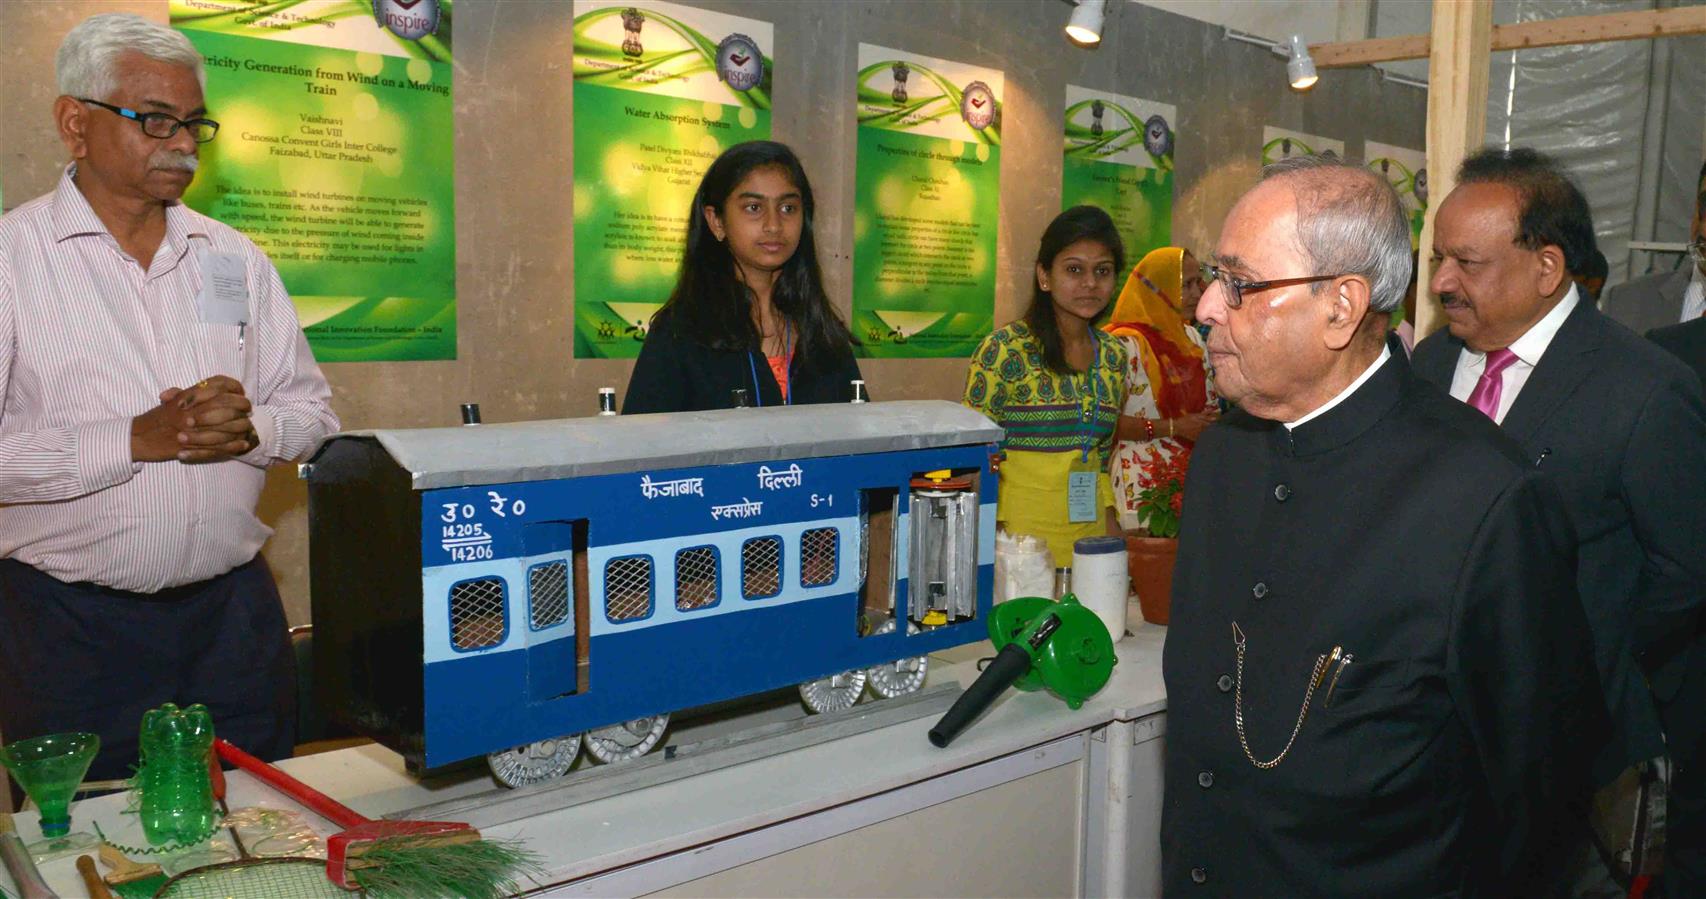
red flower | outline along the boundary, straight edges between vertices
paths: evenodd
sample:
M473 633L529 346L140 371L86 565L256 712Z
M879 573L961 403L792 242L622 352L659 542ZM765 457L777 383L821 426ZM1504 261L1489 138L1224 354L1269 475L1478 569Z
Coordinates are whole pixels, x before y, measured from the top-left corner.
M1190 458L1189 448L1182 446L1170 455L1155 453L1143 459L1140 464L1144 482L1148 485L1138 492L1138 515L1142 525L1152 537L1177 537L1180 517L1182 510L1182 493Z

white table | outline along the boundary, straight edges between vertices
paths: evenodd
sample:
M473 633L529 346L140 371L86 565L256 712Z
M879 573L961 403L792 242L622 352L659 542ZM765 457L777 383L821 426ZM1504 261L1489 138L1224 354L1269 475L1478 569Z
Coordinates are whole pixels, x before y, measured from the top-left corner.
M1165 628L1144 624L1132 607L1133 634L1117 644L1119 661L1110 684L1076 712L1049 695L1011 691L947 749L936 749L926 739L932 716L484 829L489 837L521 840L544 859L541 895L1087 895L1157 895L1164 695L1160 665ZM285 761L280 767L370 817L493 789L489 778L472 775L424 784L405 773L400 756L375 744ZM136 817L123 814L126 796L107 796L73 804L74 829L99 821L108 838L137 846L144 843ZM985 643L933 658L930 683L976 678L975 658L992 652ZM230 807L296 805L239 771L228 774ZM44 877L63 896L85 895L72 858L43 864ZM19 813L16 826L27 843L39 836L34 813ZM337 829L310 813L307 818L325 835ZM0 885L17 892L2 871Z

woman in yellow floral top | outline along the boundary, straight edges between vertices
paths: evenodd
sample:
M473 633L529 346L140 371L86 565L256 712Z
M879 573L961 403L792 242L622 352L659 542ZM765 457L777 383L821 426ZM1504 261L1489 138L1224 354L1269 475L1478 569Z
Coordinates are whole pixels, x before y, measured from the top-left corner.
M1000 468L998 519L1008 532L1046 538L1058 567L1071 565L1073 542L1081 537L1120 532L1107 472L1116 422L1124 401L1127 353L1118 340L1092 326L1111 300L1123 262L1123 246L1109 215L1097 207L1078 206L1061 213L1045 230L1037 257L1033 298L1023 318L989 334L973 356L963 403L988 415L1006 431Z

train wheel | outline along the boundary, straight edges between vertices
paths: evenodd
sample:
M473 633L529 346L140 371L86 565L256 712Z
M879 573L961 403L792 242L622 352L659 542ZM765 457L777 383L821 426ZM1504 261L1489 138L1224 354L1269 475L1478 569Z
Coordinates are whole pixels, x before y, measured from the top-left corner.
M866 687L867 673L865 669L855 669L801 684L799 690L803 703L810 712L818 714L845 710L851 708L858 700Z
M613 763L627 761L641 757L655 747L660 740L668 724L669 714L664 714L634 719L626 722L590 731L585 736L586 750L589 756L602 763Z
M875 665L867 670L869 691L878 698L889 698L917 691L925 682L929 658L924 654ZM890 633L894 630L894 619L890 618L873 636ZM909 635L919 633L919 627L909 621L907 631Z
M543 740L487 754L488 766L499 783L512 788L538 783L560 777L568 771L580 750L582 738L579 734Z

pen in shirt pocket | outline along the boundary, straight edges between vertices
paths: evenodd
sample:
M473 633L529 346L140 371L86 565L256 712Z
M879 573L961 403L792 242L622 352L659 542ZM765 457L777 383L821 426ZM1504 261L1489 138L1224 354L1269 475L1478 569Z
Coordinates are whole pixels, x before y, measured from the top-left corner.
M1354 653L1344 652L1339 658L1326 694L1325 702L1327 706L1331 707L1333 693L1340 678L1346 669L1354 661Z
M1539 468L1548 456L1550 456L1553 452L1551 448L1547 447L1542 449L1533 463L1535 468Z

